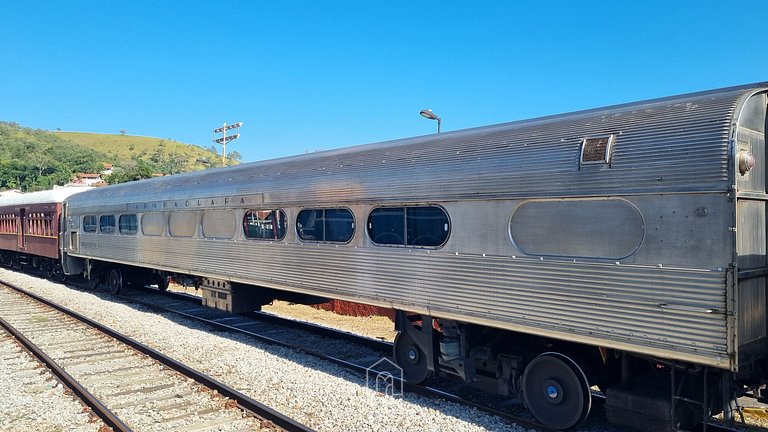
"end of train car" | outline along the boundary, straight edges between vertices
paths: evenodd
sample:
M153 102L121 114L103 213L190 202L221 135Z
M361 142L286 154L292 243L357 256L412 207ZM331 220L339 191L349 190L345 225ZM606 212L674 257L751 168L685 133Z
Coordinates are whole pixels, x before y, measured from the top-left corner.
M63 204L66 198L84 191L84 188L61 188L53 190L22 194L0 198L0 264L19 269L25 266L30 266L52 276L64 277L65 274L61 266L61 248L59 242Z

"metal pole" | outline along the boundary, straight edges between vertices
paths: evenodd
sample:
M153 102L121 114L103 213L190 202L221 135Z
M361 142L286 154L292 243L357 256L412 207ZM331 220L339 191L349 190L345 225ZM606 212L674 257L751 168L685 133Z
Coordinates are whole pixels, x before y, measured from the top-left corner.
M223 125L223 131L222 152L222 166L226 166L226 128L227 124L225 122Z
M226 157L226 147L227 141L230 141L239 138L239 133L231 134L228 138L226 130L231 129L237 128L239 132L239 128L243 123L239 122L228 126L227 123L223 123L223 126L219 128L213 129L214 136L218 133L223 133L223 138L213 139L214 142L222 145L222 166L226 166L228 165Z

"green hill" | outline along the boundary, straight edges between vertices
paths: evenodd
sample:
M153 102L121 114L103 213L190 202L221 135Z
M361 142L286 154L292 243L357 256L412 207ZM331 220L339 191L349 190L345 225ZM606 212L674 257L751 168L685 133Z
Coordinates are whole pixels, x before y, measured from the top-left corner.
M169 139L118 134L104 134L80 132L53 132L57 136L68 141L94 150L108 156L106 162L119 166L124 165L126 161L143 161L150 164L157 173L170 174L204 169L221 165L221 158L210 150Z
M0 189L18 189L25 191L45 190L69 182L75 172L98 172L103 169L102 161L107 156L90 148L71 143L43 130L26 128L10 122L0 122Z
M220 156L213 149L206 149L168 139L135 136L72 132L53 132L23 127L16 123L0 121L0 189L19 189L23 191L45 190L71 181L75 173L100 173L104 168L103 163L113 164L113 174L106 178L107 183L117 183L151 177L157 174L165 175L204 169L221 165ZM233 152L228 163L237 163L240 154Z

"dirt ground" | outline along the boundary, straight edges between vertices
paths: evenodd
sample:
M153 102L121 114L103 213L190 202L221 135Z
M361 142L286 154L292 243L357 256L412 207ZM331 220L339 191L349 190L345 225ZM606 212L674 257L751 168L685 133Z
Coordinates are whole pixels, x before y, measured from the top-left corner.
M309 306L292 304L281 301L274 301L272 305L264 306L262 310L277 315L310 322L351 332L357 334L388 341L393 341L396 334L394 330L394 323L387 317L378 316L360 317L340 315L333 312L314 308Z
M387 341L393 341L396 334L393 321L386 317L380 316L360 317L340 315L329 311L314 308L309 306L294 304L282 301L275 301L270 305L263 306L262 311L280 316L313 323ZM183 292L201 297L202 291L173 284L169 287L169 291Z

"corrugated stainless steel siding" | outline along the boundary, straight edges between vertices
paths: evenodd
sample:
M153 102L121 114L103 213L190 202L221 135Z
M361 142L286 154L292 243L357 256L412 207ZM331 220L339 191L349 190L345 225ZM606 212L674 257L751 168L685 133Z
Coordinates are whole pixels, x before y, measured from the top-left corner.
M516 330L537 331L559 337L646 352L651 348L662 351L666 357L727 367L729 363L725 327L725 273L721 272L501 257L487 257L421 250L378 248L349 248L326 245L266 244L259 242L145 238L140 238L139 249L142 261L159 267L244 281L288 288L336 298L364 300L407 310L426 309L438 316L451 316L473 322L492 322L494 326ZM120 245L121 236L107 236L98 249L81 250L84 255L99 256L108 250L110 259L132 262L136 258L132 246Z
M393 201L564 196L598 196L633 193L658 193L680 191L725 191L729 186L729 133L736 102L749 90L741 88L658 101L645 102L600 110L442 134L249 164L197 173L145 180L141 184L117 185L73 197L72 204L81 207L166 200L187 200L190 196L207 197L259 194L266 204L274 205L374 201ZM579 167L581 138L615 134L616 140L611 166L599 165Z

